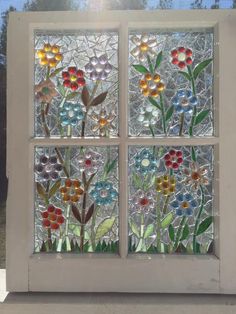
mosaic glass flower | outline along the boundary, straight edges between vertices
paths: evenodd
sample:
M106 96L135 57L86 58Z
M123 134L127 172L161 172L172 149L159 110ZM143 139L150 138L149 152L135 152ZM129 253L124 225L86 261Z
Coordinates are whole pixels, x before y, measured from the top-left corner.
M176 111L179 113L187 112L191 112L194 105L195 106L196 106L198 102L196 96L194 96L191 90L186 90L180 89L182 90L177 91L176 95L172 98L172 103L175 107Z
M81 187L81 183L79 180L71 179L66 179L65 182L64 186L60 188L60 192L62 196L63 201L67 202L71 202L74 203L78 202L81 196L84 192L84 191Z
M165 176L158 177L156 180L156 188L157 192L158 192L164 195L164 196L168 196L175 192L176 188L176 180L174 176L164 175Z
M136 58L141 62L143 62L146 60L146 56L149 55L150 57L154 57L156 53L154 53L156 52L152 49L157 46L157 40L153 37L149 36L146 34L145 34L140 37L139 37L135 35L131 37L131 42L137 46L135 48L131 50L131 55Z
M48 66L52 68L56 67L57 65L63 58L62 54L60 52L60 47L56 45L52 45L48 43L47 43L45 44L44 44L43 48L39 50L37 50L37 57L39 58L41 66Z
M79 169L81 172L86 171L87 174L90 175L97 172L101 167L103 164L102 155L94 151L90 150L87 150L78 156L77 161Z
M170 204L176 211L176 215L179 216L191 216L193 213L193 211L198 205L196 201L191 194L187 193L179 193L176 197L176 199Z
M61 107L59 112L61 123L62 126L66 126L70 125L73 126L77 125L79 121L81 121L84 117L84 113L82 109L82 107L80 103L74 103L76 104L69 102L65 102L62 107Z
M99 129L100 136L108 136L111 131L115 130L115 127L112 122L113 122L116 117L115 113L113 111L109 113L107 113L106 109L101 109L99 113L93 112L92 112L90 116L92 120L96 122L92 129L93 132L97 132Z
M94 188L90 193L91 197L93 197L94 198L97 205L107 205L111 203L116 200L117 200L118 193L113 187L112 183L111 183L107 181L100 181L95 184Z
M148 149L144 149L134 157L135 162L134 165L137 171L144 175L148 173L152 173L157 170L157 160L153 154L153 153L148 150Z
M35 85L35 87L36 99L37 99L42 103L51 103L52 99L58 95L57 91L56 91L54 83L49 79L48 79L40 82L39 84Z
M85 71L90 75L90 79L94 81L101 80L106 80L106 79L111 71L112 69L112 65L109 63L107 55L104 54L99 57L94 56L90 58L89 62L85 65Z
M208 185L209 183L209 181L207 177L208 170L207 169L205 166L200 166L196 163L191 163L190 165L190 169L185 168L184 171L184 173L187 177L185 181L185 184L190 185L195 189L196 189L200 186L198 185Z
M165 89L165 86L163 82L161 82L161 78L159 74L154 74L149 73L145 74L141 80L140 79L139 85L143 95L146 97L153 97L155 98L159 96L161 92Z
M151 191L146 192L142 190L138 190L132 197L130 200L130 207L131 211L138 213L148 213L152 211L155 207L155 196L153 192Z
M178 170L180 166L183 162L183 155L181 151L179 151L172 149L166 154L165 154L164 158L165 162L165 166L174 170Z
M188 48L180 47L171 51L172 60L172 64L178 65L177 66L182 69L188 65L192 64L192 50Z
M62 166L59 162L56 156L52 156L42 155L39 158L39 162L35 164L35 170L38 175L39 179L40 179L43 181L53 180L57 180L60 176L60 172L61 172L63 168Z
M78 69L75 67L68 67L67 71L63 71L62 73L63 81L63 85L68 88L69 88L74 91L78 89L79 87L83 87L84 86L86 82L84 78L84 73L82 70Z
M46 211L41 212L41 215L43 219L42 223L43 227L48 228L55 230L59 229L60 225L64 223L65 220L63 215L62 214L62 210L59 208L57 208L53 205L49 205Z
M140 122L146 127L149 127L150 125L154 125L157 123L159 116L159 112L157 108L150 104L149 104L144 107L140 109L139 115L137 119Z

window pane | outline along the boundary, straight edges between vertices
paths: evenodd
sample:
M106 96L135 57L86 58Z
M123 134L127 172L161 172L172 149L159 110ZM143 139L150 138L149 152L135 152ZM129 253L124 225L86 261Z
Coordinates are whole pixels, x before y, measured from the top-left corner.
M160 253L182 253L195 254L200 253L204 254L213 252L213 210L212 206L213 198L213 146L186 146L176 147L148 146L144 147L136 146L129 146L129 251L133 253L137 252Z
M35 251L57 252L117 252L118 247L118 149L116 146L92 147L86 147L36 147L35 152Z
M118 135L118 123L117 119L118 105L118 35L114 32L94 32L90 31L78 32L48 32L37 32L35 36L35 136L40 137L48 136L55 137L73 136L76 137L85 136L89 137L100 136L104 136L109 137Z
M195 136L200 136L213 135L213 107L212 103L213 83L213 35L212 31L207 29L199 31L173 31L163 32L153 31L145 34L136 31L132 31L129 37L130 55L129 60L130 64L129 69L129 134L132 136L180 136L184 135Z

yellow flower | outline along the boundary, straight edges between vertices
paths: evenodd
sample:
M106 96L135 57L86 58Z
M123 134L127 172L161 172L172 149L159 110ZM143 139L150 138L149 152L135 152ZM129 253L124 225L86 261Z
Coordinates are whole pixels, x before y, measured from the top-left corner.
M139 83L139 86L141 90L143 95L146 97L155 97L155 98L159 96L161 92L165 89L165 86L163 82L161 82L161 78L159 74L157 73L153 75L150 73L146 73L142 78Z
M47 44L44 44L43 48L39 50L37 50L36 54L40 61L40 64L43 66L48 66L52 68L56 67L57 65L63 58L62 54L60 52L60 47L56 45L50 45L49 43L45 43Z
M164 195L165 196L167 196L175 192L176 182L176 180L174 176L164 175L165 176L158 177L156 180L156 188L157 192L158 192Z

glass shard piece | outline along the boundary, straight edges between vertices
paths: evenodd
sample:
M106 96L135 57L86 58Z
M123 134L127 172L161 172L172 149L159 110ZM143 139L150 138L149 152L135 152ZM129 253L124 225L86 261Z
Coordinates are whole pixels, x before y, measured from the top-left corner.
M213 253L213 211L212 207L213 199L213 146L182 146L178 147L158 146L129 146L129 253L164 253L201 254Z
M129 136L135 136L153 137L164 136L213 136L213 34L211 30L207 29L196 31L151 31L147 33L141 33L136 31L132 31L129 36Z
M116 146L88 147L76 146L78 147L36 147L35 154L35 252L73 252L77 253L98 252L118 252L118 179L118 149Z
M36 137L114 137L118 136L118 36L116 32L68 31L61 32L45 31L45 32L35 32L35 99L34 103L35 121L35 125L34 132Z

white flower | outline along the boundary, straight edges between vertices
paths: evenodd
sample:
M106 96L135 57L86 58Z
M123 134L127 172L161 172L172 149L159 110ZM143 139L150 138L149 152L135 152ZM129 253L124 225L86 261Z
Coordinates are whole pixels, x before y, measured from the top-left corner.
M136 58L141 62L144 62L146 59L147 53L150 57L154 57L156 53L153 49L153 48L157 46L157 41L155 38L155 37L145 34L141 36L139 36L139 37L135 35L131 37L131 42L137 46L135 48L131 50L131 55Z
M151 125L155 125L157 122L159 118L159 112L157 108L150 104L148 104L148 105L141 108L137 120L142 123L145 127L149 127Z

